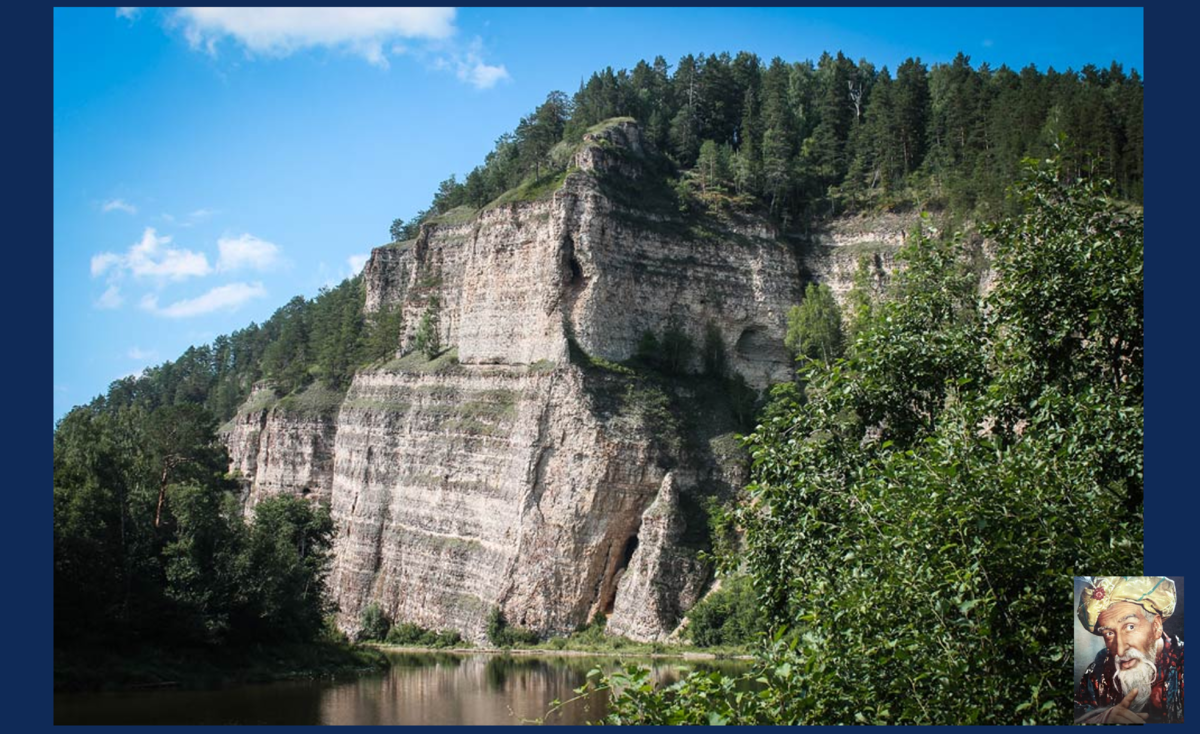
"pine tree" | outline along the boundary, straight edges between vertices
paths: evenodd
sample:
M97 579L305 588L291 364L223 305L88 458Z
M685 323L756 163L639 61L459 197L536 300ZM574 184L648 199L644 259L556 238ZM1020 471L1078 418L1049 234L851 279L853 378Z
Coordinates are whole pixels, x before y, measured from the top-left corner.
M441 353L441 349L439 317L440 311L440 299L436 296L432 296L421 318L414 339L414 348L428 359L433 359Z

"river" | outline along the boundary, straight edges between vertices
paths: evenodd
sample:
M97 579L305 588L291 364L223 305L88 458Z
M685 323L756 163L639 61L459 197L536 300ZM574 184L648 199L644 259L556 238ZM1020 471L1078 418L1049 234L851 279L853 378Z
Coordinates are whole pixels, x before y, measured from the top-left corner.
M544 716L553 700L569 700L594 666L609 670L631 661L651 668L656 679L667 684L692 668L736 673L746 669L745 661L699 661L675 659L636 660L572 656L513 656L477 653L388 653L392 665L386 672L345 680L291 681L208 690L156 690L54 695L55 724L280 724L423 725L516 724ZM546 723L581 724L598 719L606 713L605 695L597 694L569 705Z

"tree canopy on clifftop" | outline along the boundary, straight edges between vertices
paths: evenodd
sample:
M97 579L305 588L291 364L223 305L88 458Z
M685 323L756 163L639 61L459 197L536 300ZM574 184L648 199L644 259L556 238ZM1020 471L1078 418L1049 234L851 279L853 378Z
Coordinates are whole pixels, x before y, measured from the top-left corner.
M826 52L816 61L787 62L777 57L766 62L750 52L686 55L672 67L660 56L616 72L610 67L592 74L570 98L558 91L497 141L493 151L459 183L453 175L439 186L430 206L407 222L396 220L390 232L395 240L414 237L421 219L464 205L479 209L524 181L567 166L569 161L554 154L557 144L574 144L597 123L622 116L635 119L656 149L670 158L679 171L693 172L704 192L713 186L731 191L786 224L853 211L914 206L994 216L1005 209L1005 190L1018 180L1018 160L1059 155L1064 176L1090 176L1112 180L1116 195L1140 203L1143 178L1143 80L1135 69L1128 73L1118 64L1064 71L974 66L961 52L951 62L929 65L910 57L894 70Z

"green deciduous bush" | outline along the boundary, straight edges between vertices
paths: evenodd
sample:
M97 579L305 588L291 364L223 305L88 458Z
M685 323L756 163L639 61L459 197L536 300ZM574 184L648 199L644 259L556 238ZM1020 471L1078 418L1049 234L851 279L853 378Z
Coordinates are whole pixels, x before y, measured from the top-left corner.
M502 611L495 607L489 615L487 622L486 634L490 642L497 647L512 647L522 645L533 645L539 643L539 638L535 632L517 627L510 626Z
M748 646L758 643L767 629L749 577L735 576L724 579L720 589L705 598L688 613L687 637L695 644L702 647L725 646Z
M359 630L356 637L360 641L380 641L389 635L390 620L377 603L372 602L365 607L360 616Z
M401 623L392 627L387 633L386 642L390 644L438 648L447 648L459 646L463 643L462 637L457 631L451 630L434 631L412 623Z
M842 317L840 309L828 285L811 283L806 288L803 301L788 312L785 345L797 358L816 359L828 362L841 356L843 348Z

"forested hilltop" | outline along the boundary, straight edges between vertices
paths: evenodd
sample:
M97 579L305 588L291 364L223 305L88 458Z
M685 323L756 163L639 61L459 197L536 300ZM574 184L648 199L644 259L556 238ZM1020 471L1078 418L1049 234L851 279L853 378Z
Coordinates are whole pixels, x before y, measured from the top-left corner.
M831 221L903 212L916 222L885 285L857 284L839 304L825 285L802 286L800 267L787 269L799 302L777 332L781 366L797 365L796 378L756 392L727 366L741 337L697 339L663 320L621 364L584 352L568 330L569 358L519 365L521 380L568 374L626 387L617 397L667 426L679 422L666 388L723 396L745 414L748 486L703 508L704 555L688 559L719 566L723 589L695 605L687 633L696 644L757 645L757 668L746 677L691 676L670 689L655 688L644 670L594 677L590 686L614 690L610 723L1066 723L1070 610L1063 605L1063 581L1075 568L1140 569L1142 558L1143 319L1142 79L1118 66L1074 72L973 68L965 56L932 67L911 59L892 71L838 55L795 64L742 53L682 58L673 69L662 59L593 74L573 97L554 91L465 178L443 180L426 211L393 223L383 256L417 258L443 224L454 236L500 209L498 221L585 180L590 198L613 204L614 250L635 252L616 210L642 207L654 225L745 220L763 224L753 246L792 257ZM367 313L364 276L289 302L269 318L128 379L60 420L54 435L56 641L68 662L117 639L168 649L214 649L260 639L299 643L323 639L332 526L327 510L291 495L268 498L245 523L218 430L263 407L254 388L306 419L330 419L364 377L435 382L469 372L438 329L440 274L405 270L420 301L406 312L387 302ZM638 238L639 254L671 244L681 250L672 277L693 284L697 252L744 257L732 228L706 227ZM575 162L586 145L618 160L636 155L603 135L619 126L645 139L634 195ZM542 274L559 295L585 281L570 232ZM356 408L398 433L410 398L378 394ZM519 413L513 391L492 390L508 403L461 406L499 423ZM987 267L964 256L963 222L989 243ZM420 425L439 442L440 418L431 410ZM495 427L463 420L473 441ZM362 431L365 458L382 434ZM494 379L511 364L484 363Z
M817 61L789 63L775 57L768 64L752 53L685 56L672 68L661 56L628 70L596 72L572 97L555 91L510 134L503 135L485 161L460 182L453 176L442 182L428 211L393 226L394 239L409 239L421 219L464 204L479 209L535 174L564 169L567 161L554 146L578 141L591 126L613 117L628 116L638 120L648 138L684 172L679 183L688 192L719 190L743 206L760 208L788 224L849 212L912 205L986 215L1001 212L1007 187L1017 180L1019 161L1025 157L1043 158L1058 151L1065 176L1085 175L1113 180L1121 197L1140 202L1143 171L1142 80L1136 70L1127 74L1118 63L1104 70L1089 65L1078 71L972 67L967 56L931 66L911 57L894 70L826 53Z

